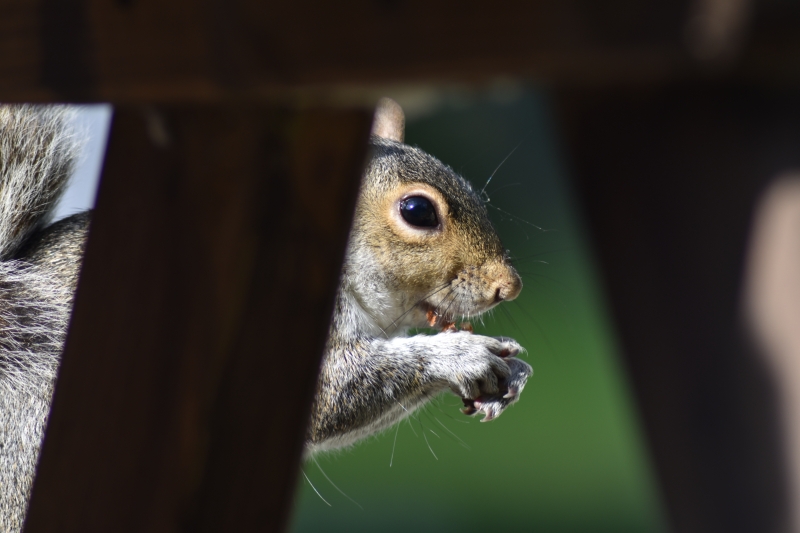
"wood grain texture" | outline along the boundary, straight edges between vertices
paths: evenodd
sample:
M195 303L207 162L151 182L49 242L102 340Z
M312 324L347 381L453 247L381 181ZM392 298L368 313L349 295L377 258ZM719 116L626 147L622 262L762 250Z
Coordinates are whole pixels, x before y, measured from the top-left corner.
M26 532L280 531L286 519L300 457L301 446L363 160L371 118L371 111L294 110L248 106L119 108L114 119L106 165L67 344L26 528Z

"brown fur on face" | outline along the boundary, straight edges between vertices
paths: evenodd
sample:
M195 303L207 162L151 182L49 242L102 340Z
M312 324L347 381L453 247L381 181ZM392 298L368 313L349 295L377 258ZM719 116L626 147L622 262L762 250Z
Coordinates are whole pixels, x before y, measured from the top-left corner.
M405 295L409 305L426 304L437 310L439 314L451 316L481 314L501 301L514 299L520 292L522 284L490 222L483 202L464 179L431 156L415 148L375 137L373 143L375 154L366 173L353 229L353 240L369 249L376 272L380 272L387 290ZM434 204L440 225L434 228L416 228L405 222L400 214L400 203L410 196L424 196ZM417 325L424 325L425 316L420 313ZM403 170L388 173L386 167Z

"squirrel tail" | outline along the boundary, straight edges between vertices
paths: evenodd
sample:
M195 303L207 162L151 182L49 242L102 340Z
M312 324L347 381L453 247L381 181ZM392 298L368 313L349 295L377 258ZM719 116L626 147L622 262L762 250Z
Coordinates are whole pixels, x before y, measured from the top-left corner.
M50 402L66 332L88 224L88 214L75 215L46 228L54 207L64 190L78 155L80 143L73 127L74 108L67 106L0 105L0 532L19 533L22 529L50 406Z
M53 208L63 193L79 154L81 144L73 126L76 111L73 107L65 105L22 105L0 105L0 262L12 259L33 233L49 223Z

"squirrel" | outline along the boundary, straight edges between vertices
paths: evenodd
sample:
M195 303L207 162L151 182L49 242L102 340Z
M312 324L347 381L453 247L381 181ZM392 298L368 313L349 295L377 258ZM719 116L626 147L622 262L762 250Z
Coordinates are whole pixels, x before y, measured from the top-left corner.
M69 319L89 222L89 214L77 214L48 226L53 208L63 193L80 151L81 142L71 125L77 111L69 106L0 105L0 531L16 532L22 529Z
M517 400L533 369L515 356L523 349L514 340L476 335L469 331L455 331L455 317L474 317L519 294L522 284L488 218L484 203L463 178L424 151L403 144L404 114L397 104L385 98L378 105L370 143L373 154L364 174L305 442L306 454L346 446L392 425L448 388L464 400L466 415L482 413L488 422ZM65 188L82 145L71 124L76 111L69 106L0 105L0 531L16 532L22 529L69 320L90 221L89 211L49 224L51 213ZM446 330L435 334L407 336L409 328L434 327Z
M370 143L372 154L363 176L331 324L306 437L306 455L347 446L396 423L448 388L463 399L465 415L483 414L483 421L493 420L517 399L533 369L515 356L523 349L515 340L473 334L469 331L453 331L456 317L476 317L504 301L516 299L523 285L489 219L485 204L465 179L424 151L404 144L405 114L395 101L384 97L377 106ZM410 328L439 327L445 330L436 334L408 336Z

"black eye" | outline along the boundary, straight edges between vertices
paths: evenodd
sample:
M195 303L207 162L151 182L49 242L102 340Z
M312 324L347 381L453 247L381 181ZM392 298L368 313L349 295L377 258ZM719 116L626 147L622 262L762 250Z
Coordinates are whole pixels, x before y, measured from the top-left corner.
M400 211L404 220L413 226L420 227L434 227L438 226L438 220L433 203L428 198L421 196L413 196L403 200L400 205Z

